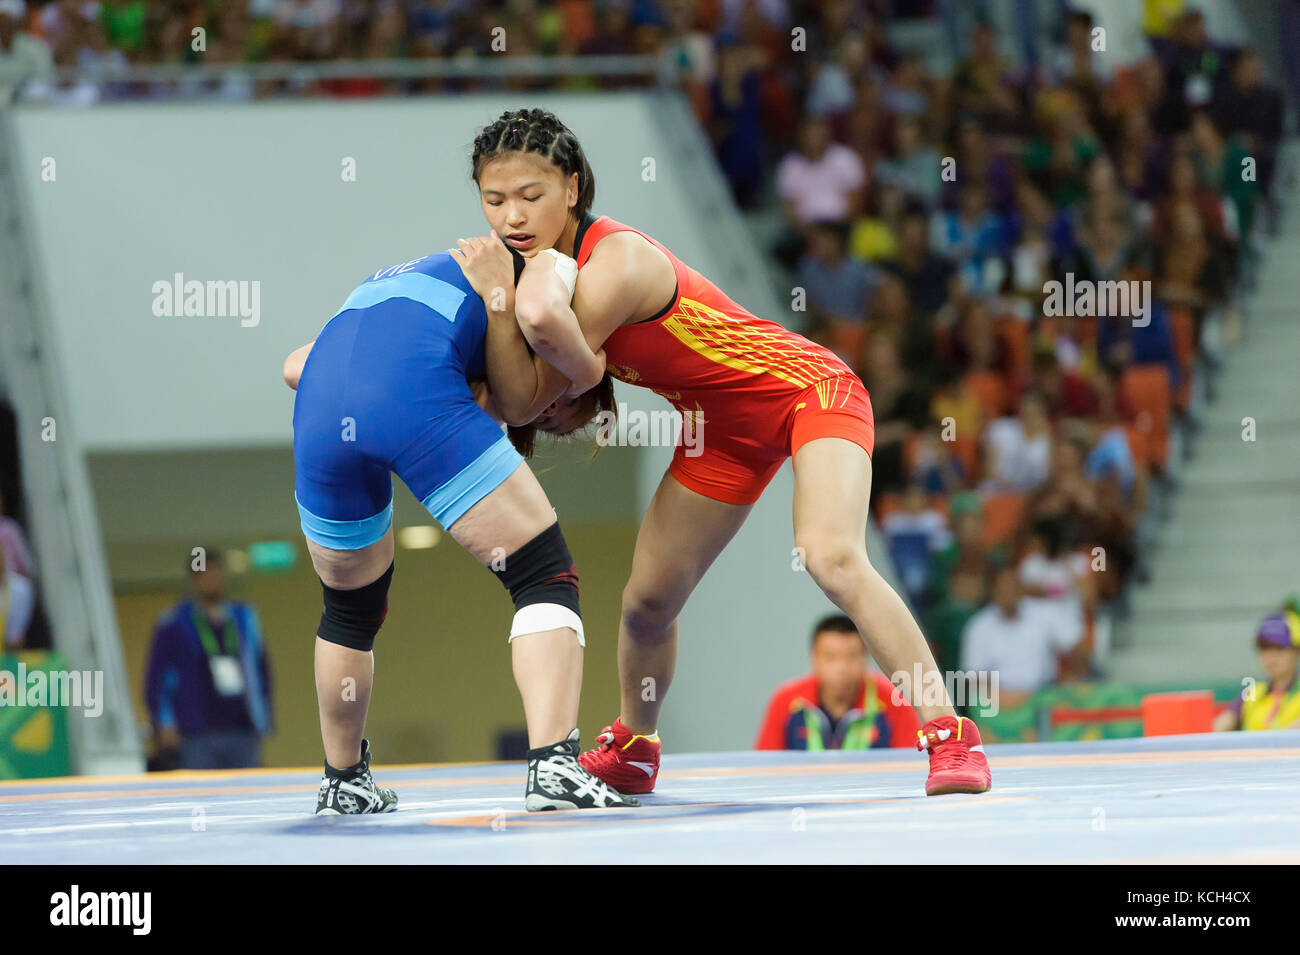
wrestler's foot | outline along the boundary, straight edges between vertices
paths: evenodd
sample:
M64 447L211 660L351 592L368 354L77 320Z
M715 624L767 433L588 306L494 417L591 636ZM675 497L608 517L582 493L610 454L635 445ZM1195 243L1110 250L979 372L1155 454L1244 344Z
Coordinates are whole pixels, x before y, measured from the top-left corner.
M660 764L661 747L658 735L646 736L634 734L622 724L621 717L605 728L597 738L598 745L596 749L582 753L579 759L585 769L623 793L645 794L654 791Z
M338 771L325 763L325 773L319 788L316 815L336 815L392 812L397 809L398 797L394 790L376 786L370 772L371 753L368 740L362 739L361 760L351 767Z
M616 791L579 765L579 733L575 728L566 740L554 744L529 751L525 807L529 811L626 807L640 806L639 801Z
M930 772L926 784L926 795L937 795L955 793L981 793L991 789L991 774L978 730L969 718L945 716L927 722L918 733L917 749L930 752Z

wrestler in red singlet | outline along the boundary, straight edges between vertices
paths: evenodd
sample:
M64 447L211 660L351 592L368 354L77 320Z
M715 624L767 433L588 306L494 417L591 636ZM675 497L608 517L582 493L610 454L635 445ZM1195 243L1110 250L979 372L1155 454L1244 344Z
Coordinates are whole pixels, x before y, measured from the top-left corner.
M581 269L602 237L618 231L636 231L667 256L676 274L676 292L657 316L618 327L604 342L608 374L625 382L648 388L664 398L683 414L684 429L693 429L703 453L689 457L685 443L679 442L668 471L685 487L715 500L741 505L755 503L783 461L810 440L825 437L846 438L872 454L874 437L873 412L863 383L835 353L773 322L755 317L651 237L606 216L587 217L579 226L574 245L574 258Z

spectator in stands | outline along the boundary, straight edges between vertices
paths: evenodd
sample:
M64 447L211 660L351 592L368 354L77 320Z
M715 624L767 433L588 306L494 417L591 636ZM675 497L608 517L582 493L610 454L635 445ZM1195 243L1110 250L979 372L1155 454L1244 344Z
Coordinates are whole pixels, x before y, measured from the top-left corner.
M1016 566L1008 563L994 570L991 584L992 602L971 617L962 635L961 668L968 672L998 672L1000 707L1015 706L1033 692L1055 683L1064 658L1072 670L1084 671L1087 653L1081 628L1070 626L1064 617L1054 612L1041 601L1024 595Z
M1121 188L1117 170L1114 162L1108 154L1102 153L1094 157L1087 168L1086 177L1086 192L1079 210L1078 220L1083 223L1096 220L1089 217L1096 215L1117 219L1124 228L1131 229L1137 225L1135 203Z
M864 644L851 619L841 615L824 617L813 629L811 655L813 674L784 684L772 695L754 748L761 750L853 750L888 747L903 748L913 746L920 726L915 710L901 697L895 702L895 689L885 675L869 667Z
M158 749L180 749L180 766L191 769L255 767L261 765L261 741L272 729L271 675L257 611L249 604L226 599L223 559L217 551L207 548L190 565L191 593L160 618L151 642L144 692Z
M1097 487L1084 470L1084 457L1088 449L1078 435L1067 432L1052 442L1050 475L1031 493L1027 506L1027 516L1034 521L1050 520L1063 522L1077 533L1088 527L1097 514Z
M1035 489L1048 479L1052 457L1052 434L1045 401L1042 396L1034 392L1027 392L1021 400L1018 414L993 421L987 428L984 438L988 489L995 492L1028 491Z
M36 569L26 537L21 527L15 519L6 513L6 500L0 492L0 547L6 560L6 565L12 572L33 580L36 575Z
M1247 137L1235 134L1229 138L1225 138L1214 119L1205 110L1197 110L1192 115L1191 129L1192 157L1198 179L1230 202L1234 221L1227 230L1228 238L1249 236L1253 229L1256 202L1258 193L1258 168L1254 177L1246 175L1248 162L1253 162Z
M931 99L920 57L913 54L906 54L899 58L890 75L889 82L883 96L884 104L889 112L897 116L926 116Z
M1083 104L1071 92L1053 91L1041 95L1043 116L1041 132L1026 147L1024 164L1027 175L1057 206L1068 207L1079 202L1086 193L1088 168L1103 147L1088 122Z
M104 0L101 4L101 18L108 43L114 48L126 54L129 59L136 60L146 46L147 5L145 0ZM248 3L244 1L226 4L228 8L246 9Z
M696 27L695 0L669 0L662 4L665 30L665 34L659 48L659 75L662 82L679 85L684 89L702 118L707 116L707 101L710 87L716 74L716 62L713 38Z
M964 486L966 476L964 466L959 458L952 452L952 442L942 439L943 423L935 418L928 428L918 433L915 439L914 454L911 470L911 478L929 494L949 494L961 490Z
M777 184L788 229L777 254L792 267L805 250L812 224L822 222L848 222L863 211L866 173L861 160L853 150L841 144L832 142L829 123L824 117L810 116L805 118L800 127L798 149L783 158L777 170Z
M964 112L977 117L990 128L1001 131L1016 126L1021 103L1011 82L1008 65L1003 61L996 48L996 34L987 22L977 22L970 32L970 57L958 64L953 76L953 83L957 107Z
M885 333L893 337L900 349L902 365L916 387L929 393L933 388L933 381L939 369L935 348L935 316L913 307L906 287L896 274L883 273L874 287L869 309L870 328L872 333Z
M1183 81L1181 93L1189 105L1203 105L1211 100L1227 72L1227 52L1210 40L1202 11L1189 7L1178 21L1171 36L1171 43L1162 51L1172 76Z
M273 40L274 47L289 58L302 60L325 59L333 55L341 40L341 20L342 6L340 0L278 0L275 7L276 29Z
M737 203L742 209L752 209L758 204L763 183L762 79L753 49L729 42L718 51L718 73L712 84L709 129L718 159Z
M948 260L958 270L964 288L973 295L984 296L999 289L1006 274L1000 258L1003 252L1004 230L1003 220L988 207L986 189L978 183L970 183L960 188L958 209L950 211L936 211L931 224L931 245L938 254Z
M1046 403L1049 418L1054 421L1063 418L1082 418L1095 414L1097 409L1097 399L1087 380L1073 369L1063 368L1055 350L1049 344L1044 348L1036 349L1032 356L1028 383L1029 389L1041 395Z
M1132 234L1126 225L1121 213L1108 212L1099 205L1088 205L1077 235L1077 243L1072 253L1062 261L1062 272L1073 274L1076 282L1107 282L1123 280L1134 264L1136 255Z
M898 237L905 204L902 191L896 186L882 185L872 191L867 214L854 222L849 237L849 254L862 261L874 263L886 263L898 258Z
M1271 195L1278 146L1283 135L1283 103L1280 91L1264 83L1262 62L1257 52L1246 46L1238 52L1232 67L1230 81L1221 85L1209 107L1218 128L1224 135L1242 134L1246 137L1246 148L1258 161L1258 181L1265 196Z
M947 300L949 292L949 280L955 270L950 263L931 251L926 211L921 204L911 204L906 207L900 223L898 241L899 251L897 261L887 265L904 283L910 303L923 315L932 318Z
M1198 179L1196 166L1192 153L1186 149L1174 154L1168 163L1166 191L1156 203L1154 220L1151 229L1154 239L1161 244L1173 238L1174 212L1181 207L1190 207L1199 217L1206 235L1226 239L1226 232L1222 200Z
M875 420L875 449L872 456L873 470L873 487L879 492L902 490L905 477L903 455L905 443L914 430L925 427L928 422L928 398L925 390L917 385L901 363L898 344L894 336L886 332L873 332L870 337L866 366L862 378L871 396Z
M24 576L9 568L5 551L0 548L0 635L3 639L0 649L17 649L24 646L35 608L34 590L30 581Z
M1264 617L1257 632L1256 643L1261 667L1266 677L1263 687L1252 683L1216 720L1213 728L1217 731L1238 730L1300 729L1300 688L1297 684L1297 672L1300 661L1300 616L1290 609Z
M1017 568L1022 591L1027 596L1042 600L1044 610L1058 617L1056 627L1067 632L1082 632L1086 615L1092 612L1094 593L1088 556L1073 549L1077 525L1068 515L1037 517L1032 525L1026 548Z
M946 208L957 207L960 190L968 184L981 184L988 192L990 207L1000 213L1010 212L1014 200L1016 187L1021 177L1015 160L1006 150L992 143L981 121L973 115L963 114L956 120L954 138L955 180L945 183L941 204Z
M984 413L976 396L969 388L964 387L961 375L950 365L940 365L933 385L930 415L941 427L952 426L952 438L971 445L982 432L984 423Z
M1094 41L1093 32L1095 24L1092 14L1085 10L1071 10L1067 16L1065 45L1060 49L1054 65L1054 84L1070 89L1088 103L1090 110L1098 110L1111 72L1107 64L1107 58L1094 56Z
M913 607L921 608L929 588L929 577L933 561L933 554L949 546L952 539L945 512L928 507L925 491L920 481L910 480L903 494L901 507L887 515L881 523L891 559L900 578L904 592Z
M1000 555L992 553L983 539L983 522L980 497L972 491L953 494L949 501L949 518L952 529L952 538L948 546L933 553L923 616L924 628L941 670L956 670L960 663L961 636L968 621L988 601L987 584L993 559L1001 559Z
M855 79L865 73L869 66L866 41L860 32L851 30L838 39L834 58L816 68L815 74L804 105L806 113L833 118L845 116L854 107L856 91Z
M999 377L1003 391L1010 391L1011 379L1010 371L1011 357L1005 340L996 334L989 310L990 301L955 294L948 311L956 311L955 325L943 328L945 333L939 350L942 361L954 372L963 375L973 372L991 373ZM985 409L995 416L999 416L1012 406L1004 396L996 408Z
M41 86L50 82L53 76L53 59L49 46L41 39L22 29L27 13L26 4L21 0L0 0L0 102L8 101L16 90L29 84L36 86L38 95Z
M1017 236L1009 254L1009 279L1006 297L1016 303L1015 314L1029 317L1040 314L1045 284L1052 279L1059 249L1070 241L1068 220L1054 209L1038 189L1026 181L1017 187L1016 211L1009 228Z
M865 319L869 297L878 280L876 270L846 254L846 227L841 223L814 223L810 226L808 250L800 261L797 276L798 284L806 291L809 323L813 329L847 325L859 328ZM844 356L851 362L856 360L856 355Z
M1162 145L1153 130L1149 114L1138 104L1123 110L1119 119L1119 138L1114 157L1119 186L1135 201L1145 202L1155 197L1159 192L1164 164Z
M1203 219L1190 202L1180 202L1171 208L1170 233L1158 266L1160 283L1157 294L1169 304L1182 305L1200 311L1222 299L1226 292L1228 277L1223 245L1206 234Z
M940 158L937 151L925 142L923 125L919 117L901 117L896 124L896 148L894 158L880 159L875 168L875 178L878 183L895 186L908 198L914 198L932 208L938 201L942 184L940 177Z

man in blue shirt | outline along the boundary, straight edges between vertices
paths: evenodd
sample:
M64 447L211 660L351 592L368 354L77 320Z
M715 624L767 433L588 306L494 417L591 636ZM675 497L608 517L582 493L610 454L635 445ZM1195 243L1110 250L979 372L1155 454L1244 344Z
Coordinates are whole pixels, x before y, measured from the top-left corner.
M225 598L223 562L219 552L198 547L189 564L192 593L161 616L152 637L144 693L160 751L178 750L181 769L243 768L261 766L261 739L272 730L271 679L258 616L253 606Z

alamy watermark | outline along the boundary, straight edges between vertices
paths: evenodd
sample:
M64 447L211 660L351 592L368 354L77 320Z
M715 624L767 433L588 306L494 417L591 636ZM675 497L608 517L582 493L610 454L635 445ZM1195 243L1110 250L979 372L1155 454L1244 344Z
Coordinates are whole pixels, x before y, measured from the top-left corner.
M705 422L701 411L683 411L677 408L670 410L629 410L624 402L618 402L618 411L602 410L594 419L597 425L596 441L598 445L643 447L650 446L676 447L679 437L687 457L696 457L703 453L703 429Z
M1134 327L1145 327L1150 324L1152 300L1152 283L1148 280L1117 280L1109 281L1075 280L1074 273L1066 272L1064 283L1054 280L1044 283L1043 315L1054 317L1132 317Z
M222 280L212 281L186 280L183 274L178 272L169 280L158 280L151 286L155 297L151 306L155 317L194 317L211 318L240 317L241 327L255 327L260 324L260 280Z
M0 670L0 707L65 707L81 709L85 717L99 717L103 711L103 693L104 675L102 671L75 671L35 669L29 671L25 663L19 662L16 671Z
M908 703L915 708L921 706L936 707L943 706L949 701L958 708L965 707L972 711L977 710L981 717L994 717L1001 711L998 700L999 676L997 671L924 671L919 661L910 671L900 670L891 675L890 681L895 687L890 700L896 707Z

